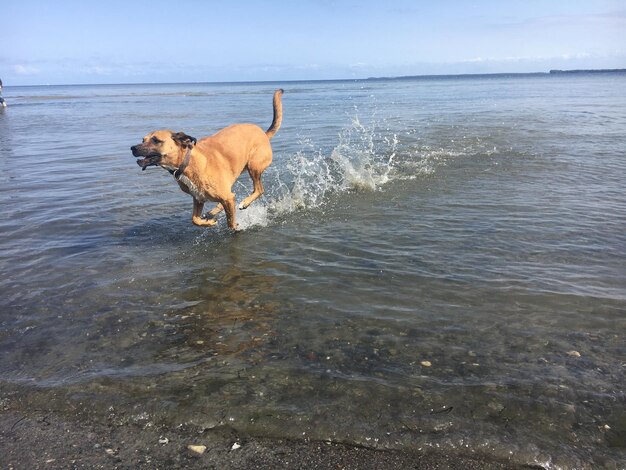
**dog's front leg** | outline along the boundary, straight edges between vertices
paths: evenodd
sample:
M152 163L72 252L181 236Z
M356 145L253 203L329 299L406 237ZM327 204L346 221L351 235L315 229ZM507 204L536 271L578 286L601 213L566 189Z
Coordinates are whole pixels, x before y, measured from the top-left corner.
M211 226L216 224L218 222L214 219L202 219L202 211L205 204L198 201L194 198L193 201L193 208L192 221L194 225L201 226Z

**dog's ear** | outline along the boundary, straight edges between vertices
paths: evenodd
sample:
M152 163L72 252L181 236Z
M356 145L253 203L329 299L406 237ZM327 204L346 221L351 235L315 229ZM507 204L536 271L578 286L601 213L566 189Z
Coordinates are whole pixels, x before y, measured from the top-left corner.
M183 148L191 148L195 145L197 141L195 138L188 135L182 132L172 133L172 138L175 143Z

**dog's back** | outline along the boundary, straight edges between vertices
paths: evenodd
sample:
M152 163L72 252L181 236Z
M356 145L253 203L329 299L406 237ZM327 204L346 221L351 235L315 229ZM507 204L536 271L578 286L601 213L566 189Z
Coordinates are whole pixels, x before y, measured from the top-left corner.
M254 124L234 124L223 129L211 136L198 140L196 147L200 152L215 163L229 168L228 175L234 182L247 166L256 167L260 164L264 168L270 164L272 159L272 151L269 137L260 127Z

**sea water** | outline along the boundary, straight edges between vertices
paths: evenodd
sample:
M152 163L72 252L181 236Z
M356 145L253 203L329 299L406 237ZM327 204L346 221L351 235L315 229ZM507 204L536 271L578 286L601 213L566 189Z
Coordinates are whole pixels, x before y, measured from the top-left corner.
M624 465L626 434L625 378L626 242L626 74L579 74L279 83L5 87L8 106L0 115L0 208L0 388L19 387L88 404L102 420L111 406L128 410L140 424L195 425L202 429L228 427L250 435L351 443L369 447L482 455L546 468L619 467ZM237 216L242 232L231 234L221 214L217 227L199 228L191 224L192 201L164 170L153 167L142 173L128 149L150 131L167 128L200 138L234 122L253 122L267 129L272 119L271 95L277 87L285 88L283 126L273 139L274 161L263 176L265 195ZM234 186L238 202L251 192L251 181L244 174Z

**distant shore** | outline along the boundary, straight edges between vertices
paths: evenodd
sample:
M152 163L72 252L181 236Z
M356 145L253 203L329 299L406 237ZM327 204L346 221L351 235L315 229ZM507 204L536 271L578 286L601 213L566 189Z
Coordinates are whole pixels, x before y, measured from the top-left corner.
M427 75L392 76L374 77L369 77L365 80L400 80L423 79L467 78L494 77L492 78L502 77L521 76L519 77L545 76L557 74L581 74L620 73L626 73L626 69L586 69L566 70L552 69L547 72L519 72L479 73L449 74Z
M584 69L564 70L554 69L549 71L550 74L584 74L605 73L626 73L626 69Z

